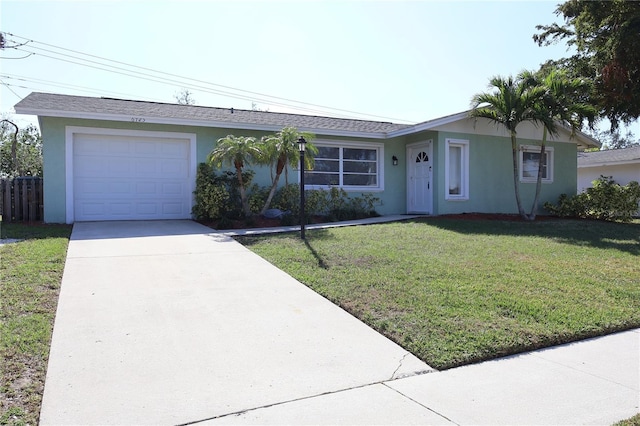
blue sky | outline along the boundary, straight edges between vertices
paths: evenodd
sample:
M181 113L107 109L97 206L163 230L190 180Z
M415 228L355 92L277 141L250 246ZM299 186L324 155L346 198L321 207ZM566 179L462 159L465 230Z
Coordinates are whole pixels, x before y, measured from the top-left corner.
M557 1L194 1L58 1L0 0L0 31L14 34L17 41L36 40L20 49L1 52L2 58L18 58L36 52L26 59L0 59L0 74L5 85L0 85L0 112L11 112L14 104L32 91L175 102L174 94L188 85L205 86L208 91L190 87L197 105L251 109L253 101L258 108L279 111L334 115L402 122L419 122L468 109L472 94L485 90L490 76L514 74L524 69L537 69L542 61L567 56L566 46L538 47L532 40L536 25L554 22ZM179 80L169 84L153 82L45 57L62 53L82 57L76 53L58 50L55 46L98 56L90 59L103 64L105 58L202 81L196 82L143 71L158 77ZM365 114L359 115L291 102L292 100ZM233 88L282 98L286 101L228 89ZM233 98L209 92L222 90L235 94ZM91 92L68 86L82 86Z

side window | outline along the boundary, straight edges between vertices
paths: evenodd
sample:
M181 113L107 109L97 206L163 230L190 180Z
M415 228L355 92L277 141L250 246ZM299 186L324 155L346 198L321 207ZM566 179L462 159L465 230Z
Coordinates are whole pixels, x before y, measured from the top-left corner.
M519 177L521 182L528 182L533 183L537 182L538 170L539 162L541 154L541 150L539 146L534 146L524 145L520 147L519 163ZM553 182L553 147L547 147L542 160L542 167L541 171L542 175L542 182Z
M445 199L450 200L469 200L469 141L465 140L447 139L445 151L445 187L446 185Z

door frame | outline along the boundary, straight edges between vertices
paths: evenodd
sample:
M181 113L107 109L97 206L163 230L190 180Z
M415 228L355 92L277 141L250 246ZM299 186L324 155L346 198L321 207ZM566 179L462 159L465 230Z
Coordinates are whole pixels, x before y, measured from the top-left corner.
M406 175L406 207L407 213L414 213L433 214L433 170L435 166L433 155L433 139L426 140L406 145L406 156L407 160ZM420 212L411 209L411 193L412 189L410 184L409 184L413 169L412 152L421 148L425 148L429 156L431 164L429 174L430 187L428 191L427 197L430 198L430 211Z

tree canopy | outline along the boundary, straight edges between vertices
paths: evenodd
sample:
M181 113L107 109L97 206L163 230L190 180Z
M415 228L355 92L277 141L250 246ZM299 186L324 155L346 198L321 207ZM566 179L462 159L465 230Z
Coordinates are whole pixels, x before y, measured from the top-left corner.
M573 56L557 61L549 61L542 68L557 67L564 69L573 77L580 77L592 80L593 86L589 94L590 102L597 107L601 116L609 119L613 129L617 128L620 122L628 124L640 117L640 39L640 2L625 0L602 1L568 0L556 8L556 15L564 17L564 24L540 25L536 27L540 32L532 37L541 46L548 45L563 41L570 47L574 47L577 51Z
M0 125L0 177L5 178L11 178L21 176L42 176L42 169L43 165L42 156L42 140L38 129L33 125L29 125L21 129L11 121L7 119L2 119Z

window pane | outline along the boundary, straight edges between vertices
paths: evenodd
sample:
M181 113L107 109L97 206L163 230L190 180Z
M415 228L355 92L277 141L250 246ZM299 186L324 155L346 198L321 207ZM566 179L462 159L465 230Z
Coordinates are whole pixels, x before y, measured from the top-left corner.
M305 175L305 185L326 185L339 186L339 174L321 173L306 172Z
M318 154L314 157L317 158L323 158L338 159L339 157L339 149L341 148L335 147L326 147L318 146Z
M370 149L364 149L344 148L343 155L344 160L366 160L373 161L377 160L376 156L378 151Z
M523 152L522 170L522 174L523 178L537 179L538 166L538 162L540 157L540 153L530 152ZM543 159L542 178L547 178L547 166L548 154L546 151Z
M333 160L329 160L315 159L313 170L320 172L339 172L339 161Z
M377 179L375 175L368 175L348 174L344 174L343 179L343 185L348 186L377 186Z
M377 166L375 162L364 162L344 161L343 168L344 172L368 173L376 173Z
M448 193L451 195L458 195L462 194L462 190L461 186L462 182L462 170L461 166L462 162L462 147L458 146L449 146L449 184Z

